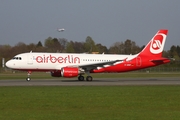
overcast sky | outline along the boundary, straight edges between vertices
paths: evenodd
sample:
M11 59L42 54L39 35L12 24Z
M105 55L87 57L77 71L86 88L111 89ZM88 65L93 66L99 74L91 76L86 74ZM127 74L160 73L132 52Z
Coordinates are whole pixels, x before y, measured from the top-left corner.
M124 41L127 39L137 42L135 43L140 46L146 45L149 41L159 29L168 29L169 32L165 46L165 49L168 50L173 45L180 45L180 0L0 0L0 44L3 45L8 44L14 46L19 42L23 42L27 44L32 43L38 43L40 40L44 45L44 40L49 37L56 38L66 38L67 40L78 41L80 42L85 41L86 37L89 36L96 42L109 47L118 41ZM56 29L58 28L64 28L67 30L63 32L57 32Z

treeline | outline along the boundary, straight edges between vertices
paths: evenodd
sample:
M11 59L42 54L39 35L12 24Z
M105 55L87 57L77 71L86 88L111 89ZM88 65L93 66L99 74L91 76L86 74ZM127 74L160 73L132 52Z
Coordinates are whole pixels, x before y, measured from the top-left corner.
M56 38L48 37L48 38L44 40L44 44L40 41L37 43L26 44L22 42L20 42L17 44L13 46L7 45L0 45L0 60L2 64L2 58L5 58L5 62L6 61L10 59L14 56L20 53L28 52L32 51L33 52L50 52L69 53L94 53L103 54L101 53L108 54L135 54L140 52L145 46L137 46L135 42L128 39L123 42L117 42L108 48L100 43L95 43L95 42L89 35L84 42L70 41L64 38ZM163 56L166 57L171 58L172 60L171 64L174 66L179 65L180 59L180 47L178 44L177 46L173 45L169 50L165 51L163 51Z

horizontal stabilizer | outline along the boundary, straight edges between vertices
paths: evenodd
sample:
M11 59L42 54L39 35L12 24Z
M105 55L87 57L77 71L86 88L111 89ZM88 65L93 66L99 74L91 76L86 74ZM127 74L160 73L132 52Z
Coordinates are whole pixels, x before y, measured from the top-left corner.
M170 61L168 58L167 58L160 58L156 59L150 60L151 62L158 63L163 63L161 62L166 63Z

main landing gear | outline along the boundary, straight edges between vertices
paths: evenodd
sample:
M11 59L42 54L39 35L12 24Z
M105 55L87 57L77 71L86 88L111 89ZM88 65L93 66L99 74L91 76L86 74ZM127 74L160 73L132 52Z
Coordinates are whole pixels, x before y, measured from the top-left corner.
M93 80L92 76L87 75L89 76L86 77L86 81L92 81ZM84 81L84 76L80 75L78 78L79 81Z
M28 71L27 74L28 78L27 76L26 81L30 81L31 80L30 76L32 72L30 71Z
M26 81L31 81L31 80L30 76L32 72L30 70L29 72L28 70L27 75ZM92 81L93 80L92 76L89 75L89 72L87 78L86 76L86 81ZM79 74L78 80L80 81L84 81L85 80L84 76L80 75Z

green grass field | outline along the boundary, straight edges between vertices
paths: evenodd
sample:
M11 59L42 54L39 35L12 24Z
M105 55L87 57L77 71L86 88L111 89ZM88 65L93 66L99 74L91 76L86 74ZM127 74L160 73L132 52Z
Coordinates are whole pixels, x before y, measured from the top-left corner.
M42 120L48 119L56 120L54 119L67 120L130 120L179 120L180 116L180 86L81 86L61 87L39 86L19 87L0 87L0 119L3 120L36 120L34 119Z
M31 86L21 87L17 86L11 87L0 87L0 119L3 120L38 120L54 119L67 120L121 120L173 120L179 120L180 116L180 86L169 86L62 86ZM131 72L129 73L111 73L91 74L95 78L124 78L129 77L133 78L142 77L180 77L180 73L167 73L161 72L151 73ZM0 80L15 79L20 79L24 80L27 76L25 72L19 73L0 73ZM52 78L49 74L45 73L33 73L31 77L34 79L65 79L63 78Z

